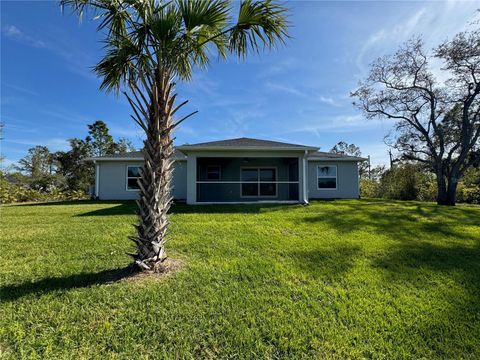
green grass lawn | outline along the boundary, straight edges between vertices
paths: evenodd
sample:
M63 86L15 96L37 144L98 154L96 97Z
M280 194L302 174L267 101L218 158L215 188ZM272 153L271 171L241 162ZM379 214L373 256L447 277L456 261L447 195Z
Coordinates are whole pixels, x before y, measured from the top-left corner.
M133 230L135 204L119 202L82 202L1 206L0 297L0 358L250 358L440 358L451 359L480 357L480 206L441 207L428 203L370 200L338 200L326 202L314 202L309 206L263 205L239 206L174 206L168 244L169 255L184 262L181 270L166 277L108 282L131 261L125 254L132 246L127 237Z

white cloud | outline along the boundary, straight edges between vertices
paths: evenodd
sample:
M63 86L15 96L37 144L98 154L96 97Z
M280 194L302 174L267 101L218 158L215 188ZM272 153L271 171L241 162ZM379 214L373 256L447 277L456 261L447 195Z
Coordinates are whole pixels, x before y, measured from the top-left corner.
M300 97L308 97L304 91L301 91L291 86L285 85L279 83L275 83L267 81L264 85L267 90L272 91L282 92L288 94Z
M413 14L409 7L405 13L399 13L397 19L391 24L384 23L383 27L370 34L358 51L355 61L360 73L359 76L363 77L368 69L368 64L375 58L388 54L392 54L401 44L415 36L421 36L424 40L427 49L432 48L448 38L452 37L457 33L466 29L471 21L479 15L475 10L479 7L478 2L472 1L449 1L445 2L433 2L425 4Z
M319 101L326 104L333 106L340 106L340 104L335 100L331 97L328 97L320 95L318 98Z
M7 25L2 28L2 32L5 36L9 38L30 46L37 48L44 48L46 47L45 43L41 40L34 37L26 34L14 25Z

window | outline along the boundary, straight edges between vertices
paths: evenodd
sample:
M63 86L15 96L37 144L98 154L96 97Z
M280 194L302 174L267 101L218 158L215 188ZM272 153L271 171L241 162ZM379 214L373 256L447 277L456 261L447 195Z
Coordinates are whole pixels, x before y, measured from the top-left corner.
M220 166L214 165L208 165L207 168L207 180L220 180L221 176L221 171Z
M132 191L139 190L138 180L140 177L140 167L138 166L127 166L127 191Z
M277 190L276 177L276 168L241 168L241 197L276 197Z
M317 188L320 190L337 190L337 165L319 165L317 168Z

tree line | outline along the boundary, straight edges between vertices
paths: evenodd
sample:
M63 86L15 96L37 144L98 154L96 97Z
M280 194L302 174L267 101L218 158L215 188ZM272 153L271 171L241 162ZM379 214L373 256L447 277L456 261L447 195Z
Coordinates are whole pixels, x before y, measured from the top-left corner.
M39 145L28 149L26 156L19 160L17 165L7 171L1 172L0 202L28 201L70 198L88 198L90 187L94 182L94 167L92 162L85 160L91 157L109 155L131 151L136 151L130 139L120 138L116 142L110 133L107 123L98 120L88 126L88 133L86 137L69 139L69 150L52 152L47 146Z
M372 168L367 161L359 163L360 196L363 198L381 198L395 200L405 200L436 201L438 192L435 174L430 168L423 163L410 160L405 160L401 153L400 156L392 160L389 169L384 165L378 165ZM457 202L480 204L480 166L471 165L464 173L457 185L456 198ZM352 156L361 157L362 153L359 147L354 144L350 144L340 140L329 152Z

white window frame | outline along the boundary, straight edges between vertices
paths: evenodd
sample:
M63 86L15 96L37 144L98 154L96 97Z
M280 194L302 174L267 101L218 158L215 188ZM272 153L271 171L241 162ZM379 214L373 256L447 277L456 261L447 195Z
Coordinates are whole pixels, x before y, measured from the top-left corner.
M260 181L260 169L273 169L275 172L275 178L278 178L278 171L277 167L267 166L245 166L240 168L240 198L278 198L278 180L272 181ZM242 178L242 170L249 169L257 169L257 181L245 181L241 180ZM260 195L260 184L262 183L275 184L275 195ZM257 184L258 195L250 195L244 196L242 190L242 184Z
M129 177L128 174L128 169L131 168L138 167L136 168L141 168L141 165L126 165L126 174L125 172L126 178L126 183L125 185L126 191L135 191L137 192L141 189L130 189L128 185L128 180L131 179L139 179L139 177Z
M317 176L316 180L317 186L317 190L321 190L322 191L326 190L327 191L333 191L338 190L338 167L337 165L325 164L318 164L317 167ZM321 178L335 178L335 188L320 188L318 185L318 180ZM335 176L320 176L319 173L319 169L322 167L335 167Z
M206 180L209 181L215 182L217 181L221 181L221 166L219 165L207 165L206 170ZM209 176L209 168L218 168L219 179L209 179L208 174Z

